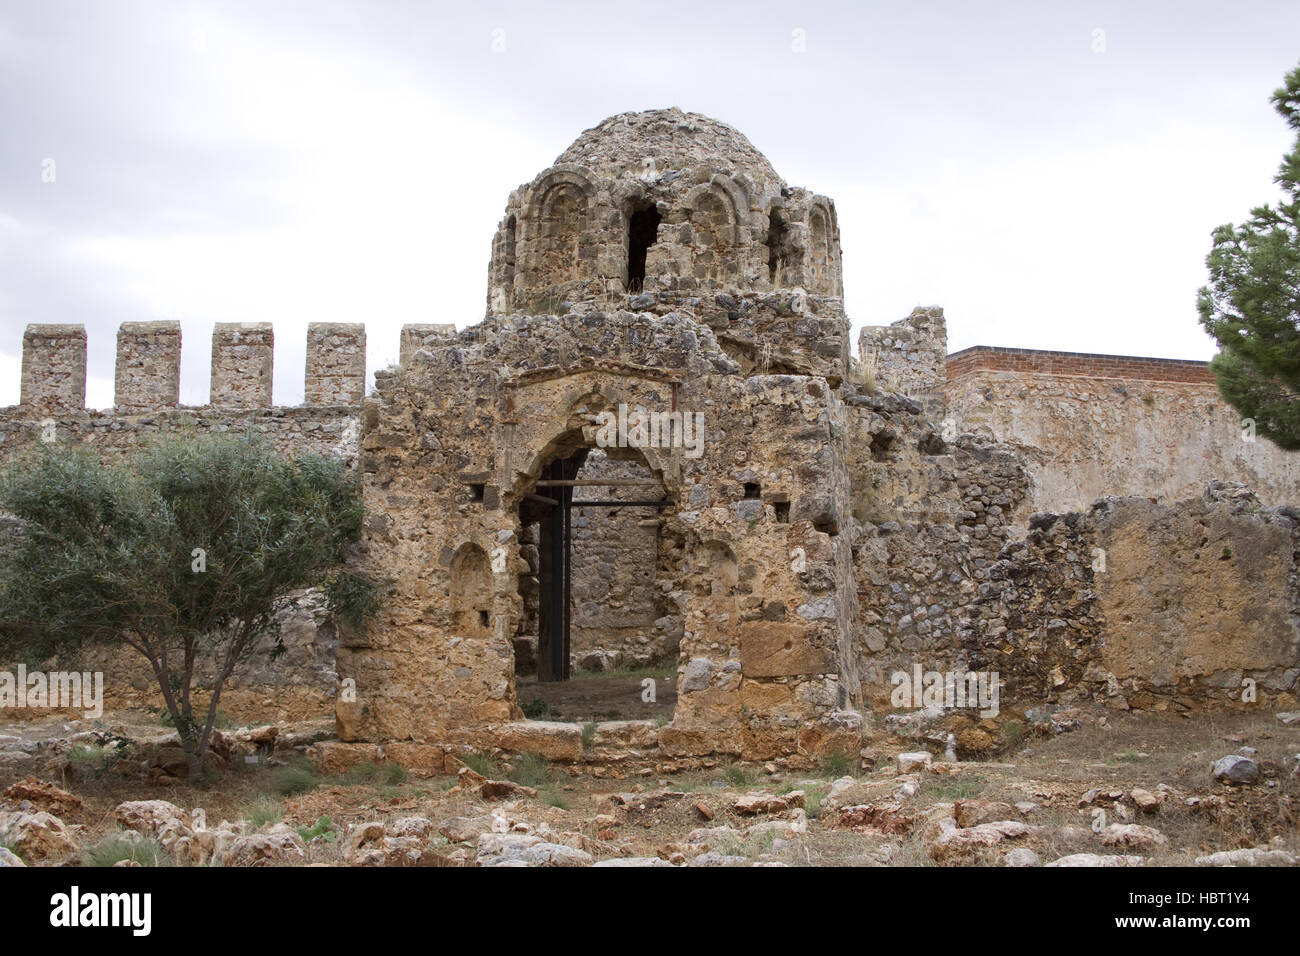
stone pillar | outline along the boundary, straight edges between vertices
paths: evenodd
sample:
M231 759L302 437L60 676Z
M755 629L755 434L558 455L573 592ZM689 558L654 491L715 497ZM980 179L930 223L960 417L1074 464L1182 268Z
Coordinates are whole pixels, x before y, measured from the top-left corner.
M271 405L274 355L274 333L271 323L215 323L212 342L211 405L222 407L266 407Z
M867 326L861 330L859 338L859 357L864 366L869 366L877 389L884 391L901 393L921 401L930 415L943 416L947 348L945 319L942 307L916 307L908 317L883 327Z
M85 406L87 340L84 324L31 324L24 332L20 392L20 403L45 411L66 411L83 410Z
M304 404L326 406L359 405L364 397L366 361L366 339L364 323L310 323L307 332L305 390Z
M117 353L115 375L115 401L118 413L129 414L176 406L179 400L181 329L178 321L155 321L151 322L126 322L120 326L117 337Z
M413 352L427 345L445 344L447 340L455 336L456 329L454 324L447 323L443 324L407 324L402 327L399 356L399 363L404 364Z

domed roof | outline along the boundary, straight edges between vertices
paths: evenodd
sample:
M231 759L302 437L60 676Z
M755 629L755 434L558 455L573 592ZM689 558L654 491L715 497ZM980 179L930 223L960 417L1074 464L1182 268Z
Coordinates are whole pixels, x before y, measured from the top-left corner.
M627 175L642 175L648 171L663 173L684 168L706 168L729 175L744 174L759 183L776 186L782 181L768 161L745 136L729 125L698 113L687 113L674 108L616 114L581 134L556 160L556 165L577 164L614 179ZM648 166L647 159L653 160L653 170Z

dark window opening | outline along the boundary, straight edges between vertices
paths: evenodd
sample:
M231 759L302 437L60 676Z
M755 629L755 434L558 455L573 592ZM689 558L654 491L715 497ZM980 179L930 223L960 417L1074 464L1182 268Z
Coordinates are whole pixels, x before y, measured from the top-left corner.
M485 493L485 484L475 483L469 485L471 501L476 502L483 502Z
M642 289L646 272L646 264L648 249L656 240L661 217L657 208L652 204L645 208L634 211L629 221L627 291L638 292Z
M777 502L774 504L775 516L778 523L790 523L790 502Z
M760 497L761 489L760 485L757 483L744 483L744 499L756 499Z
M478 614L480 625L485 628L489 627L489 612L486 610L479 610Z
M775 286L778 282L778 276L784 268L790 253L790 242L787 224L783 220L779 209L773 208L769 214L769 230L765 241L768 251L768 269L770 282Z

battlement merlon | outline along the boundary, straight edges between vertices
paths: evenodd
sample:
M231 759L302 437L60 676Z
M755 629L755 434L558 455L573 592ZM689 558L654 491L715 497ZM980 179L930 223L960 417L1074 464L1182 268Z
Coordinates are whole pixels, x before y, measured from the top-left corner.
M366 331L363 323L310 323L307 330L306 368L304 402L308 405L327 406L358 406L364 398L366 367Z
M211 361L210 404L219 407L242 408L271 406L274 365L274 331L271 323L216 323L213 331Z
M131 414L175 406L179 404L181 329L178 321L157 321L153 322L125 322L118 330L115 375L115 404L118 414Z
M87 340L84 324L31 324L24 331L20 395L20 404L39 412L59 412L81 410L85 404L87 364Z

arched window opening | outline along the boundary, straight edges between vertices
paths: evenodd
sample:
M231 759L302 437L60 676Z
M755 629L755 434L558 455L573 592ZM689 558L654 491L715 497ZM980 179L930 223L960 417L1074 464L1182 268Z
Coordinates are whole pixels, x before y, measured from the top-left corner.
M788 227L783 218L779 208L773 208L769 213L769 228L765 242L768 252L768 266L769 280L773 287L778 287L790 255L790 239Z
M646 271L647 254L650 246L656 241L658 228L661 219L657 206L650 204L641 209L634 210L629 220L627 281L627 292L639 292L643 287Z

